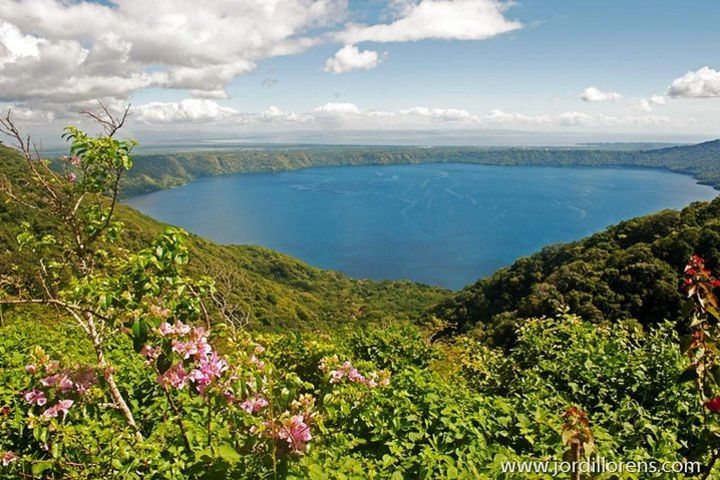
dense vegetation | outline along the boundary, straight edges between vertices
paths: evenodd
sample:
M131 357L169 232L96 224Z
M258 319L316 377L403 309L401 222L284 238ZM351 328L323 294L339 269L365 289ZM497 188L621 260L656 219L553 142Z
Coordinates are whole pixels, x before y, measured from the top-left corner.
M132 195L178 186L204 176L246 172L268 172L320 166L411 164L422 163L470 163L494 165L579 166L625 166L668 169L673 171L692 175L701 182L720 189L720 139L695 145L649 150L608 149L599 147L583 148L492 148L470 147L394 147L372 146L324 146L290 147L283 149L254 148L223 151L187 152L136 156L136 166L126 179L125 194Z
M309 478L313 479L492 478L552 478L582 458L647 462L640 471L595 473L582 478L676 478L662 469L683 467L700 478L712 478L720 452L720 380L717 280L709 269L719 263L719 201L634 220L577 243L547 249L450 298L446 292L409 283L360 282L316 269L264 249L218 246L113 204L119 181L132 165L132 143L114 139L115 129L96 139L70 128L71 152L63 168L52 170L27 147L23 156L1 149L0 264L0 478L84 479L107 478ZM548 472L512 473L524 461L548 462ZM456 333L442 342L430 342L439 331ZM683 273L682 267L695 251L707 255L707 264L695 255ZM418 325L419 313L440 302Z
M431 313L447 322L449 330L471 330L497 344L507 345L512 342L513 332L521 319L552 314L564 305L585 319L596 323L629 319L648 325L678 318L681 312L682 297L677 288L677 276L691 254L698 253L715 269L720 263L720 197L710 203L696 203L680 211L668 211L623 222L604 231L577 242L550 246L529 257L523 258L466 288L434 308Z

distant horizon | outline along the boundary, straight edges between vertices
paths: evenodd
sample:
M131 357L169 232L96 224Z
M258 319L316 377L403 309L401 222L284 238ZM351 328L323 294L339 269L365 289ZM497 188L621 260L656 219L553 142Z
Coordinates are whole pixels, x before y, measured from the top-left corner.
M377 132L335 132L331 134L294 132L285 132L285 135L255 135L244 137L231 137L165 138L151 135L138 131L125 131L122 137L129 137L138 140L137 153L143 153L149 150L161 150L165 152L199 149L217 150L247 147L321 147L325 146L348 147L456 147L501 148L582 148L595 145L606 147L610 145L627 146L640 146L649 145L668 146L691 145L714 141L720 139L720 134L716 137L701 135L649 135L639 136L618 134L613 136L603 137L584 135L571 135L561 132L540 132L536 133L518 132L485 132L481 135L470 135L464 132L456 137L446 135L447 132ZM34 136L43 150L55 152L66 150L66 145L58 136Z

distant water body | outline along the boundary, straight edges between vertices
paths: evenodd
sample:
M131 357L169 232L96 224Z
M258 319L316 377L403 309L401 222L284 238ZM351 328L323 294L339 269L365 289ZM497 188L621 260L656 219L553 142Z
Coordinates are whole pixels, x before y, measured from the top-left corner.
M460 164L427 164L421 165L315 168L278 173L230 175L200 179L182 187L131 198L126 203L155 218L222 243L263 245L301 259L314 266L342 271L356 278L385 279L405 279L457 289L549 244L576 240L622 220L668 208L680 208L696 200L710 200L717 194L711 187L699 185L690 177L659 170L598 168L507 167Z

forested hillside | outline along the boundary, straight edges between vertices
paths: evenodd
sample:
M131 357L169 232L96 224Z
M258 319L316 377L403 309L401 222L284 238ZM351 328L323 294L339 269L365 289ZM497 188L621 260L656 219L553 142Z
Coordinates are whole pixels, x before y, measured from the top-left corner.
M720 188L720 139L695 145L640 151L579 148L492 148L470 147L395 147L373 146L315 146L280 149L250 149L146 155L137 156L135 168L125 181L125 195L134 195L181 185L203 176L248 172L268 172L320 166L411 164L420 163L472 163L492 165L585 166L627 166L669 169L676 172L690 174L702 182Z
M443 289L428 287L409 282L380 282L351 279L340 273L317 269L291 257L261 247L245 246L219 245L192 234L187 242L192 260L187 268L194 275L208 275L217 279L218 287L252 328L270 329L287 328L296 329L325 328L345 324L375 322L391 319L413 319L447 294ZM16 268L19 258L16 237L23 222L30 222L38 232L49 231L54 220L43 211L34 211L12 202L2 202L0 206L0 272ZM122 244L129 248L149 244L166 226L128 207L120 206L118 216L125 225ZM13 185L16 190L27 186L27 172L22 159L15 151L0 145L0 177Z
M665 211L652 215L629 220L577 242L550 246L531 256L523 258L468 287L433 309L432 314L450 324L450 330L466 331L472 329L493 339L494 343L508 345L521 319L546 315L551 316L564 305L587 320L596 322L636 319L645 326L680 317L682 296L678 289L678 276L690 255L698 252L714 269L720 261L720 197L710 203L696 203L680 211Z

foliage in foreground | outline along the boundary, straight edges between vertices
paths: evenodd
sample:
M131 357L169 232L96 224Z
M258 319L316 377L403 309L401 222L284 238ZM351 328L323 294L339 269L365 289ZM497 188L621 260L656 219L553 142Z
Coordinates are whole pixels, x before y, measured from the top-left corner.
M126 340L111 347L112 363L145 436L140 442L124 424L121 416L108 406L102 383L92 387L62 416L42 418L48 404L38 408L21 395L38 385L37 376L26 371L27 361L38 367L35 345L42 347L50 358L63 358L59 369L80 365L92 358L92 350L77 330L62 322L51 323L46 312L15 316L2 328L0 403L7 407L0 432L0 451L11 451L19 457L0 470L8 479L20 472L53 478L176 478L266 478L513 478L502 474L503 461L563 459L562 413L571 404L588 412L598 454L611 460L684 460L701 433L701 411L690 386L674 381L686 364L669 323L645 333L635 325L595 326L568 314L528 322L518 334L518 341L508 357L468 338L450 347L430 347L413 327L354 333L377 340L374 349L355 348L352 333L335 338L281 334L260 334L231 341L225 333L216 334L223 358L247 372L258 372L257 360L262 360L263 398L272 403L292 410L292 399L314 398L309 442L295 452L281 439L274 467L270 440L259 430L268 419L268 404L256 407L237 391L239 408L233 409L219 394L209 405L193 386L170 390L187 431L188 447L161 382ZM338 373L347 358L365 379L374 371L389 368L389 385L374 387Z

